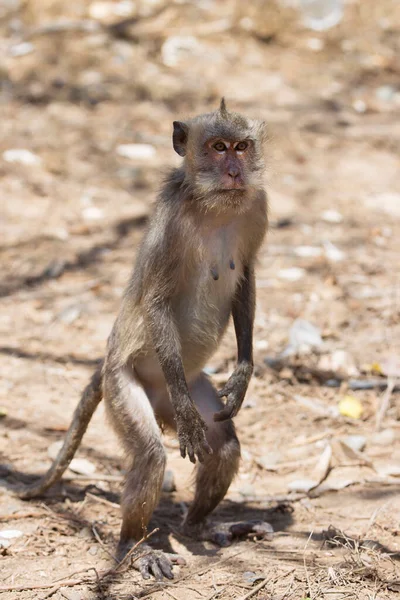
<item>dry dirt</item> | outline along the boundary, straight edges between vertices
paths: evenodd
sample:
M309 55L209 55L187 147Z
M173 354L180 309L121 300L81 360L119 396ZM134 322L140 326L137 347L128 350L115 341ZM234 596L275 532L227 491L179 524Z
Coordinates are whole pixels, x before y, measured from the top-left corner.
M88 23L90 4L83 1L7 0L0 5L0 80L1 300L1 455L0 538L5 529L24 533L1 549L1 597L7 600L155 598L168 600L235 599L251 594L254 599L382 599L398 597L400 589L399 497L400 395L394 390L377 432L376 416L385 394L389 358L398 364L400 340L400 6L396 0L352 0L346 3L345 18L339 26L321 35L303 28L293 10L270 3L196 2L177 3L137 2L142 14L127 27L111 27L121 16ZM163 495L151 525L154 546L183 554L188 565L175 570L175 582L167 586L143 581L132 568L104 576L115 564L112 558L120 525L118 502L123 465L119 446L99 407L78 454L96 466L95 476L84 479L68 471L66 480L40 500L24 502L13 496L13 487L49 466L48 447L62 439L82 388L102 353L156 192L166 168L177 163L171 147L171 120L214 108L223 94L234 109L265 119L270 127L268 186L272 227L259 259L255 354L256 370L245 406L236 420L244 454L239 475L213 518L228 521L260 517L274 525L273 541L242 540L225 549L191 541L178 533L183 504L192 498L191 465L179 458L174 438L165 439L177 490ZM276 358L287 345L290 328L298 317L318 327L325 343L321 349L290 358L277 369L266 365L265 357ZM333 450L328 478L310 494L290 492L292 481L311 477L322 451ZM224 381L235 363L235 341L231 329L209 366L218 385ZM148 143L156 149L152 161L122 158L116 151L119 144ZM335 410L346 393L362 401L361 418L344 417ZM323 369L332 367L341 350L342 387L328 387ZM27 149L41 160L29 165L5 160L9 149ZM347 391L347 376L369 381L378 378L382 389ZM364 435L365 450L353 454L339 442L349 435ZM185 51L171 52L175 36L191 36ZM341 222L326 221L326 210L340 212ZM129 13L136 3L118 3Z

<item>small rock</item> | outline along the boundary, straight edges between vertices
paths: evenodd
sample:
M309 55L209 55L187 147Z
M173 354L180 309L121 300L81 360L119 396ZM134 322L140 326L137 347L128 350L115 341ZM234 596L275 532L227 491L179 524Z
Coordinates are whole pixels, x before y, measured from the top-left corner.
M177 66L181 61L189 58L194 55L199 55L201 52L201 46L195 37L191 36L171 36L162 44L161 53L162 61L166 66L173 67Z
M385 446L390 445L395 441L396 435L394 429L389 428L373 434L370 439L372 444Z
M343 260L346 256L346 254L329 241L326 241L323 243L325 255L327 259L333 262L339 262Z
M26 165L31 166L37 166L41 164L41 159L36 155L30 151L26 149L10 149L3 152L3 158L6 162L13 163L17 163Z
M73 458L69 466L70 470L76 473L84 475L90 475L96 472L96 466L88 460L84 458Z
M318 247L312 246L299 246L294 249L294 252L297 256L306 258L311 257L317 257L321 255L322 253L322 249Z
M271 452L256 459L257 464L258 464L263 468L270 471L276 471L278 463L280 462L282 457L280 453L276 451L277 452Z
M147 160L152 158L155 156L156 152L155 148L149 144L122 144L117 147L116 151L119 156L130 159Z
M396 89L393 87L389 85L385 85L378 87L375 91L376 98L384 102L389 102L393 100L396 94Z
M296 267L294 267L290 268L280 269L277 274L277 277L283 280L288 281L294 282L299 280L303 278L304 277L306 273L305 269Z
M10 530L1 530L0 533L0 538L2 538L7 540L14 539L20 537L24 535L22 531L9 529Z
M345 444L354 450L359 451L363 451L365 448L367 441L366 437L361 435L351 435L341 438Z
M112 22L117 17L127 18L133 15L135 10L135 3L131 0L122 0L117 2L103 1L92 2L89 7L89 16L93 19L103 22Z
M245 571L243 574L243 580L252 585L257 582L265 579L266 575L262 573L257 573L250 571Z
M27 55L31 53L35 50L35 48L32 43L28 42L22 42L14 45L10 48L9 53L12 57L19 57Z
M333 209L328 209L321 214L321 219L326 222L333 223L340 223L343 221L343 217L341 213Z
M93 556L97 554L98 552L98 547L96 546L91 546L88 551L89 554Z
M289 491L300 492L308 492L318 484L319 483L315 481L310 479L299 479L297 480L291 481L288 485L288 487Z
M316 52L323 50L325 46L325 43L323 39L319 38L309 38L306 40L306 44L307 48Z
M104 218L104 214L103 210L98 207L94 206L88 206L82 210L82 215L85 220L98 220Z
M0 418L2 418L8 415L8 411L6 407L0 406Z
M239 491L241 495L245 497L249 496L255 496L255 489L253 485L249 483L244 483L241 487Z
M295 352L305 346L312 349L322 348L323 342L320 331L318 328L306 320L302 319L296 319L290 329L289 334L289 346L290 350Z
M366 112L367 108L367 105L365 101L361 99L356 99L352 104L353 108L356 112L361 114Z
M374 210L379 210L393 216L400 217L400 194L392 192L387 192L385 193L377 194L369 197L364 200L365 204L370 208Z
M7 548L11 546L11 542L5 539L1 539L0 537L0 548L8 549Z
M61 321L67 324L70 324L74 322L80 315L82 311L82 307L79 305L74 305L68 307L59 313L58 314L56 318L59 321Z

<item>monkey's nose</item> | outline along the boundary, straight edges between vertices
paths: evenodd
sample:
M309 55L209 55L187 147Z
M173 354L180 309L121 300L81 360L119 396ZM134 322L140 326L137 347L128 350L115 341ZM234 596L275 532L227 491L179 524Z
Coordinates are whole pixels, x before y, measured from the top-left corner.
M234 180L239 177L240 173L239 174L239 170L235 169L231 169L228 171L228 175Z

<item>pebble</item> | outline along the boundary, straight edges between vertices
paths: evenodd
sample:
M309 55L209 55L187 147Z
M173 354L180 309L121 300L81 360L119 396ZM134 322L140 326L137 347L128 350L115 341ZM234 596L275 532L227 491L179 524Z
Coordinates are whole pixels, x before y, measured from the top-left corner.
M333 209L328 209L321 214L321 219L326 222L333 223L340 223L343 221L343 217L341 213Z
M88 460L84 458L73 458L69 466L70 470L74 471L76 473L84 475L90 475L96 472L96 466Z
M317 257L321 255L322 253L322 249L318 247L310 246L299 246L294 249L294 251L295 255L306 258L311 257Z
M191 36L171 36L163 43L161 50L161 56L163 64L169 67L174 67L178 65L180 61L189 58L194 55L199 55L201 52L201 46L195 37Z
M0 538L2 538L8 540L17 538L23 536L23 532L19 530L15 530L9 529L11 530L1 530L0 533Z
M352 449L356 451L363 451L365 448L367 441L366 437L361 435L351 435L341 438L344 443Z
M122 144L117 147L116 151L119 156L130 159L147 160L154 157L156 153L154 146L147 144Z
M343 260L346 256L346 254L329 241L326 241L323 243L325 255L327 259L333 262L339 262Z
M277 277L282 280L294 282L299 280L303 278L304 277L306 273L305 269L297 267L294 267L290 268L280 269L277 274Z
M3 159L7 162L12 163L16 163L25 165L30 166L37 166L41 164L41 160L39 156L26 149L10 149L3 152Z
M394 430L390 428L381 431L373 434L370 439L372 444L385 446L387 445L391 445L395 440L396 435Z

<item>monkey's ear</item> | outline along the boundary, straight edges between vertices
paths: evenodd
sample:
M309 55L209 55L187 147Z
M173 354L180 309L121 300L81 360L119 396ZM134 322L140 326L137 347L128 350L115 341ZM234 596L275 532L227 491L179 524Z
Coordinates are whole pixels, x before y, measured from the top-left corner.
M188 137L188 133L189 129L188 127L184 122L174 121L173 124L173 148L180 156L184 157L186 154L186 146Z

